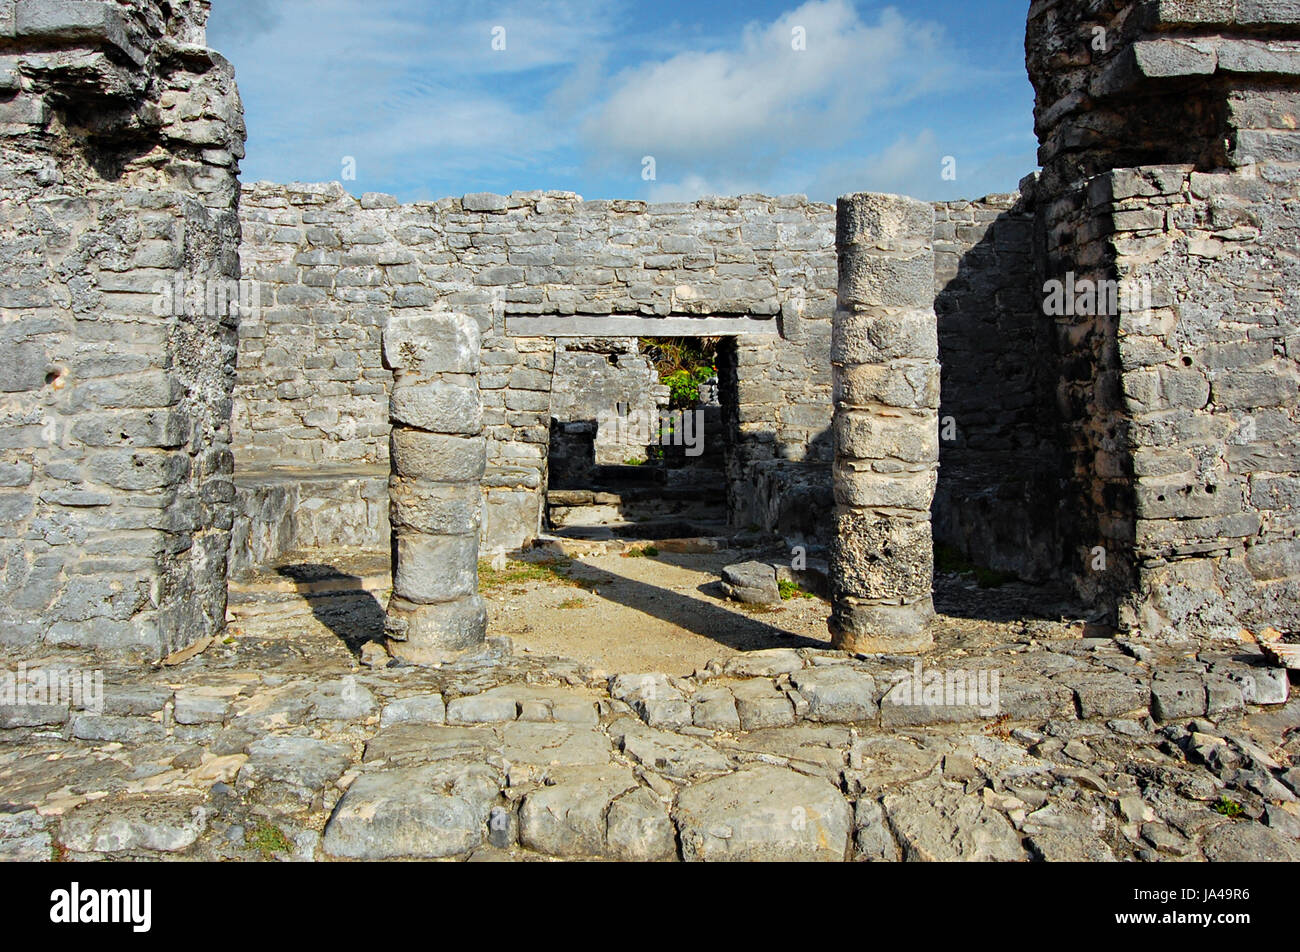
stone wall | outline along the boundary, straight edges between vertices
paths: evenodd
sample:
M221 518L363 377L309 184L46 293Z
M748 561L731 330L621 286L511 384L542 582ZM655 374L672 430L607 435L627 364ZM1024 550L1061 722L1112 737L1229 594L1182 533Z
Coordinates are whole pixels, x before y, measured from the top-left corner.
M1029 71L1038 91L1037 122L1044 170L1039 187L1048 277L1064 282L1107 281L1118 287L1109 306L1083 301L1055 320L1062 367L1059 386L1067 459L1066 507L1073 515L1066 541L1076 587L1127 627L1171 639L1235 633L1241 628L1296 627L1300 568L1294 489L1297 469L1298 305L1300 134L1295 131L1300 107L1300 19L1292 2L1185 0L1179 3L1034 3L1029 18Z
M235 349L235 318L203 294L213 284L239 280L238 165L245 133L230 65L203 45L206 2L9 2L0 2L0 488L0 643L9 649L67 644L155 658L221 628L225 615L226 566L232 495L229 420Z
M1061 462L1055 401L1057 367L1051 321L1042 316L1033 177L1022 182L1023 193L936 204L935 246L935 299L942 378L940 416L940 470L933 511L934 540L965 560L1038 583L1057 577L1064 561L1057 529Z
M386 392L391 379L379 362L379 337L390 313L447 306L473 317L484 332L481 375L488 451L483 536L490 547L517 547L540 529L557 339L736 334L740 384L737 392L732 492L737 522L789 525L802 507L796 498L782 506L779 487L795 483L810 464L829 465L829 338L835 279L833 210L797 197L708 199L688 204L650 205L640 202L586 202L567 192L484 194L402 206L386 195L349 196L338 185L278 186L261 183L244 188L244 275L259 287L260 314L241 323L234 429L241 467L319 462L345 465L386 459ZM756 503L750 485L760 482L773 488Z

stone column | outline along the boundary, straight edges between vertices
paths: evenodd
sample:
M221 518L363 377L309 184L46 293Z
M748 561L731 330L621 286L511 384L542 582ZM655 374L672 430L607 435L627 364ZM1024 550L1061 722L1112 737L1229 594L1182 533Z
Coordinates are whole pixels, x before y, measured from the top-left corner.
M484 641L487 621L485 605L477 592L477 566L481 517L481 489L486 449L478 384L480 329L472 319L456 313L413 316L393 315L383 337L384 364L395 373L390 403L391 439L390 510L392 528L393 588L385 625L389 651L397 659L419 664L444 662Z
M832 331L835 534L831 548L832 615L829 623L835 646L854 652L919 652L933 644L928 625L932 618L933 553L929 510L937 482L939 375L936 316L934 312L933 207L927 203L902 197L862 193L838 201L837 242L839 272L838 301Z

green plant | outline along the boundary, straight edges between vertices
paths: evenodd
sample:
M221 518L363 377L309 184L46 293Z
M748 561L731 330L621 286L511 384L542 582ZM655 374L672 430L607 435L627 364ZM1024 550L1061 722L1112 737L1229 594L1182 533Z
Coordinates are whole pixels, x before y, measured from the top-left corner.
M643 547L630 549L622 553L623 557L630 558L655 557L659 555L659 550L654 545L648 545Z
M582 599L576 597L567 599L558 605L558 609L569 610L583 607L584 603Z
M631 466L642 466L646 464L647 460L639 458L629 458L624 460L624 465Z
M478 564L479 587L481 592L488 592L505 586L533 581L556 582L567 584L579 584L569 578L568 574L571 564L568 560L552 559L545 559L534 562L508 561L506 567L499 571L493 568L489 561L481 560Z
M1245 815L1241 804L1223 795L1218 802L1214 805L1213 810L1220 815L1234 819L1242 819Z
M716 376L717 357L721 338L641 338L639 342L642 350L654 365L661 383L668 386L670 393L670 406L674 408L688 408L698 403L700 384Z
M277 826L264 821L258 825L248 837L249 846L261 853L264 859L269 860L277 853L292 853L292 845L286 836Z
M777 584L780 595L783 600L789 600L795 598L814 599L814 595L805 591L796 583L790 580L780 579Z

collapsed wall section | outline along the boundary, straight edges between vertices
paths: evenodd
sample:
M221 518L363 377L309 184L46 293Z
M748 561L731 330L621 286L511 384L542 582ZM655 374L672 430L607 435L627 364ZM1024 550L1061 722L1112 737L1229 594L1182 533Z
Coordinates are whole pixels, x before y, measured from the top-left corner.
M0 2L0 476L0 645L10 650L65 645L157 658L224 625L232 464L229 425L237 317L214 300L239 279L238 163L245 139L240 104L230 65L204 46L205 2L11 2Z

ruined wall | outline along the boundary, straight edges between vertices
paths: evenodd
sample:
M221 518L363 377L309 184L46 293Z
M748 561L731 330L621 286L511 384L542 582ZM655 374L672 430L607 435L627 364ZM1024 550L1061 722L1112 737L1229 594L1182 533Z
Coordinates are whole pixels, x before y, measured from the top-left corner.
M1043 173L1039 183L1048 278L1112 282L1120 288L1112 307L1077 306L1055 319L1062 366L1059 394L1068 458L1064 508L1073 513L1066 544L1077 587L1125 626L1168 638L1235 633L1241 626L1294 628L1300 612L1295 504L1297 410L1298 226L1300 19L1294 4L1264 0L1033 4L1027 42L1030 75L1038 91L1037 119Z
M1051 321L1042 315L1033 179L1022 181L1022 193L936 204L935 237L935 300L942 376L940 418L940 468L933 513L934 540L965 560L1040 583L1057 577L1063 561L1057 532L1060 468L1055 391L1057 367Z
M259 314L241 323L234 431L241 465L383 462L387 454L386 392L391 379L379 362L379 338L389 314L406 309L454 308L477 320L484 333L481 374L488 452L483 533L489 546L516 546L537 534L545 479L556 339L742 333L736 348L741 369L733 488L743 480L784 486L809 459L829 464L829 333L835 282L833 210L798 197L710 199L688 204L650 205L640 202L586 202L569 192L482 194L402 206L386 195L348 196L339 185L278 186L261 183L244 188L244 275L258 285ZM762 501L763 517L778 523L785 514L770 490ZM737 520L752 520L753 491L733 489L746 508Z
M238 280L237 175L245 131L230 65L203 46L206 2L11 2L0 2L0 467L0 646L74 645L155 657L221 628L225 610L225 570L232 489L228 423L235 351L234 317L204 299L210 281ZM161 290L182 291L178 305Z

